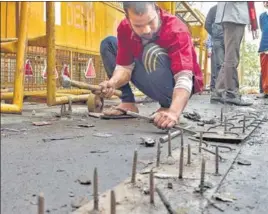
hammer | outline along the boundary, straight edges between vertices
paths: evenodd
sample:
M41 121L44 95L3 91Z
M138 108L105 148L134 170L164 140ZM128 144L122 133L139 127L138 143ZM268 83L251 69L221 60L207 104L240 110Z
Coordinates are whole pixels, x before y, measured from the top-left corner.
M92 92L97 91L102 89L102 87L98 85L94 85L78 81L72 80L67 76L65 75L61 75L60 81L61 79L61 85L65 88L70 88L71 86L76 87L82 89L86 89L92 91ZM119 90L115 90L114 95L120 97L122 96L122 92Z

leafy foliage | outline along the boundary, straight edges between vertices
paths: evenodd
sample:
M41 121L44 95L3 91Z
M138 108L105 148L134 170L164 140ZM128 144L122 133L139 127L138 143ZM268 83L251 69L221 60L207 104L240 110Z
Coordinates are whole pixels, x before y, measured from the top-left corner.
M259 87L260 67L260 63L258 51L258 45L254 44L255 43L250 43L246 41L244 44L244 48L242 44L241 50L241 54L240 67L241 71L244 70L244 74L242 77L243 81L243 85L251 87Z

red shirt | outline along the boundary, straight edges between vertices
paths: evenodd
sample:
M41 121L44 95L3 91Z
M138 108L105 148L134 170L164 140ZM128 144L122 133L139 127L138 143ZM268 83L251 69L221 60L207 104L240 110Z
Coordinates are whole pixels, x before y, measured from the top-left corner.
M158 32L158 36L154 42L167 51L171 61L171 69L174 75L183 70L189 70L193 71L195 78L199 78L199 87L203 87L202 73L200 67L198 63L196 54L187 25L183 23L180 19L175 16L169 14L160 9L160 16L162 23L160 28ZM135 57L136 58L141 58L143 50L143 46L141 40L132 30L128 20L124 18L119 25L117 30L118 34L117 36L118 40L118 49L116 63L123 66L132 64ZM196 90L200 91L199 89Z

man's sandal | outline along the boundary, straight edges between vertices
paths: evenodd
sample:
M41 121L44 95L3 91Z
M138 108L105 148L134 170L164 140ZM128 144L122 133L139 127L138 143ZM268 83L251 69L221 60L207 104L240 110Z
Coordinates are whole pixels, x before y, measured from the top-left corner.
M99 117L102 119L125 119L136 118L130 115L127 115L126 112L127 110L122 109L117 107L112 107L113 110L116 110L121 112L123 114L117 115L106 115L104 114Z

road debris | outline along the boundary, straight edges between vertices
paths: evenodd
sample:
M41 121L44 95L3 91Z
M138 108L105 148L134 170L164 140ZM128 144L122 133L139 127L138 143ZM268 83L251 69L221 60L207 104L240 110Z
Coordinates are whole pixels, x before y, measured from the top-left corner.
M142 141L141 144L144 145L146 146L144 147L154 147L154 146L156 142L153 138L149 137L141 137Z
M106 150L106 151L97 150L93 150L89 152L94 154L95 153L106 153L110 152Z
M232 201L236 200L236 198L232 197L231 196L229 193L225 193L221 194L219 193L217 193L212 196L217 200L224 202L234 202Z
M181 131L179 130L174 130L176 131L172 131L171 134L171 139L173 139L180 135ZM164 143L168 141L169 137L168 133L167 135L163 135L165 136L159 138L159 141L162 143ZM192 126L189 126L185 127L185 129L190 129L191 127Z
M206 120L202 120L202 121L204 124L208 124L211 125L216 124L216 122L215 118L211 118L213 119Z
M173 209L168 201L165 197L161 190L157 187L155 189L159 196L161 200L165 206L169 214L174 214L176 213Z
M242 165L246 165L247 166L251 165L251 162L247 160L243 159L238 159L237 162L237 164Z
M42 139L44 143L45 142L49 142L54 141L64 140L75 139L85 137L83 136L75 136L71 137L67 137L53 138Z
M96 133L92 135L96 137L107 138L111 137L114 135L107 133Z
M85 197L80 197L82 196L75 198L71 203L72 208L73 208L77 209L86 204L89 202L88 198L84 196Z
M222 208L218 206L220 205L216 204L210 200L208 200L208 203L215 208L222 212L226 211L224 209Z
M144 195L149 195L150 193L150 191L148 187L144 187L142 191Z
M91 180L88 175L82 175L76 180L82 185L91 185L92 181L91 183Z
M68 194L69 197L74 197L76 195L74 193L70 191Z
M173 189L173 184L170 182L168 182L167 187L169 189Z
M76 126L84 128L91 128L96 126L92 124L79 124Z
M138 173L143 175L148 174L151 172L152 169L154 173L157 173L157 170L148 168L144 169Z
M35 122L32 122L33 125L37 126L41 126L52 125L52 123L48 121L39 121Z
M9 128L1 128L1 131L5 131L18 132L23 131L21 130Z
M213 188L213 184L209 182L204 182L203 187L203 188L205 192L208 188L209 189ZM201 183L197 188L195 188L194 192L199 193L201 192L201 185L200 187Z
M206 124L203 122L198 122L197 125L200 126L204 126Z
M183 113L183 116L188 119L194 121L200 121L201 117L200 114L194 111L192 112L194 113L191 113L187 112Z
M154 176L155 178L162 179L169 179L176 178L179 176L175 175L169 174L156 173Z
M177 162L176 161L174 157L172 156L167 156L163 162L161 162L162 164L173 165Z

